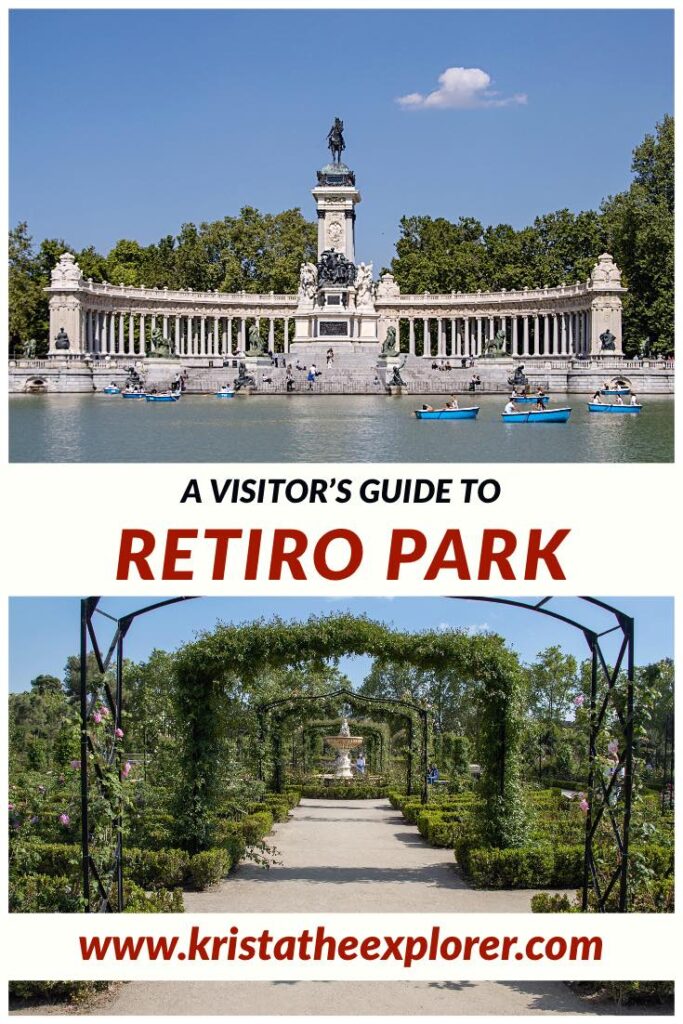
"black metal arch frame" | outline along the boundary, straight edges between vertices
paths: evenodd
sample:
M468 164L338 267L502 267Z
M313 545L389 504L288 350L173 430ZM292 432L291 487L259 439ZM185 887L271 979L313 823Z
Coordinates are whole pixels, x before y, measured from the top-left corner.
M628 908L629 842L633 789L634 648L634 620L620 610L596 598L582 597L578 599L611 615L615 622L611 628L599 631L587 624L550 608L551 603L563 600L555 595L533 602L502 598L454 595L451 599L485 602L523 609L552 618L580 631L586 640L591 660L591 686L589 712L589 807L586 818L582 908L587 911L591 889L595 895L595 909L606 912L611 894L618 882L617 910L625 913ZM111 738L98 752L106 768L115 768L121 756L114 741L114 731L120 727L123 696L123 662L124 640L133 623L141 616L168 606L197 598L189 596L158 601L117 618L99 608L100 597L83 598L81 602L80 644L81 806L82 878L86 912L112 912L124 910L123 886L121 816L115 820L116 839L110 868L103 872L94 861L90 847L89 800L90 781L106 790L106 781L95 757L93 773L88 770L89 756L96 753L96 740L90 728L91 716L96 701L105 701L110 713ZM600 767L598 745L600 735L609 712L614 712L623 732L624 744L620 746L617 765L607 782ZM596 857L596 832L604 817L610 822L616 843L614 868L608 873L606 884L601 884ZM116 664L114 693L105 678L103 698L88 692L88 640L91 646L99 672L104 676L114 660ZM114 624L114 635L106 651L99 645L94 621L98 614ZM610 669L601 644L602 638L615 633L621 636L615 664ZM625 665L626 679L625 701L618 698L617 683ZM426 716L427 712L415 705L415 710ZM97 898L90 890L94 880ZM116 901L111 893L116 888Z
M321 702L341 698L351 704L359 704L373 707L390 705L396 709L395 714L406 719L408 726L408 743L407 792L412 795L414 723L414 716L419 717L420 727L420 775L421 781L420 794L422 802L426 803L428 799L427 777L428 769L428 710L410 701L396 698L382 699L356 693L343 686L335 691L323 694L296 696L278 699L258 705L257 710L261 743L259 763L259 778L264 780L263 759L267 734L266 722L269 715L278 708L288 706L294 712L297 708L313 702ZM284 783L281 752L281 737L279 730L275 737L275 785L277 791L282 791Z

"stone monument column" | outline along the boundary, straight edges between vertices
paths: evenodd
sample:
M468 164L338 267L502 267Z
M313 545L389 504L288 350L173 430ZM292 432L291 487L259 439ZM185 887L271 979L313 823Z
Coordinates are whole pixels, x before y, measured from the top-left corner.
M589 320L590 356L623 357L622 332L622 295L628 290L621 285L621 273L610 254L602 253L594 267L589 280L589 288L592 296Z
M337 117L327 137L332 160L317 171L317 184L312 190L318 217L318 250L316 263L306 262L301 266L297 308L295 318L294 353L298 344L317 343L326 347L344 343L365 343L377 347L379 315L375 308L375 286L371 264L355 264L355 208L362 198L355 184L355 173L340 159L345 146L342 121Z
M82 304L81 290L83 286L83 277L74 256L68 252L64 252L51 273L51 285L45 290L50 293L49 306L49 357L77 356L82 358L85 353L85 341L83 329Z
M317 173L318 185L311 190L315 201L318 219L318 260L324 251L331 250L342 253L348 261L355 264L355 207L361 200L361 194L355 186L355 174L344 164L327 164Z

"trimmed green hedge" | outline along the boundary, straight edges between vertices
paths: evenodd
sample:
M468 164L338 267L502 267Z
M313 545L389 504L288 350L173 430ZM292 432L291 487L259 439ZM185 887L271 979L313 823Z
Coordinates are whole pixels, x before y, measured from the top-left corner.
M178 888L171 891L164 889L158 889L149 893L133 883L128 882L124 884L125 913L181 913L185 910L182 891Z
M384 799L390 794L387 786L375 786L368 783L351 783L342 785L332 785L306 786L302 787L302 797L309 799L347 799L351 800L364 799Z
M9 887L9 911L17 913L75 913L82 912L84 906L79 883L68 877L32 874L12 878Z
M674 889L674 881L672 877L661 880L640 881L631 893L629 911L637 913L673 913L675 908ZM566 894L552 893L538 893L531 898L531 910L535 913L580 913L580 904L578 895L573 898Z
M228 874L231 866L230 856L225 849L212 849L197 853L190 858L186 876L188 884L200 891L208 888L217 883Z
M456 845L455 855L456 861L469 881L477 888L539 888L553 886L575 887L581 884L584 852L583 845L560 844L554 847L550 844L540 844L536 846L502 850L474 847L465 840Z
M170 888L182 886L187 874L191 858L187 852L176 849L146 850L124 847L124 874L143 889Z
M256 844L268 834L272 829L274 821L272 813L268 810L262 810L248 815L239 822L245 842L247 846Z

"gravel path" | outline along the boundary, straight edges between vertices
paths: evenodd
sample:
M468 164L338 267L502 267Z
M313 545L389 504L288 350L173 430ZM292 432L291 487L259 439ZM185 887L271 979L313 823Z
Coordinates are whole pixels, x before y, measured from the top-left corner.
M276 825L270 841L277 849L279 863L268 869L244 862L226 882L207 892L186 895L186 909L193 912L375 912L528 912L533 891L489 892L471 889L456 871L452 850L430 848L418 833L386 800L304 800L287 822Z
M188 912L335 912L527 912L533 891L492 892L471 890L456 871L452 851L429 848L416 831L385 801L304 801L293 813L289 821L276 826L271 841L278 848L278 864L266 870L252 863L243 863L230 879L210 891L185 895ZM149 1015L466 1015L594 1014L617 1013L617 1008L581 1000L562 983L542 982L289 982L136 982L116 986L113 993L88 1008L88 1014L144 1016Z

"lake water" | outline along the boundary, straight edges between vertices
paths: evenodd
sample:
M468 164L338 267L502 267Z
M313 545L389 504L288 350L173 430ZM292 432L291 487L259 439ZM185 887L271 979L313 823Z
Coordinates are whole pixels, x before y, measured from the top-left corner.
M674 460L674 400L669 396L645 398L640 416L588 414L585 396L553 396L552 405L573 407L568 424L507 425L500 422L504 396L477 396L480 412L477 421L417 422L412 411L426 401L439 408L444 396L401 397L369 396L268 396L219 400L212 396L186 396L176 403L150 403L100 395L10 396L10 460L16 462L400 462L665 462Z

